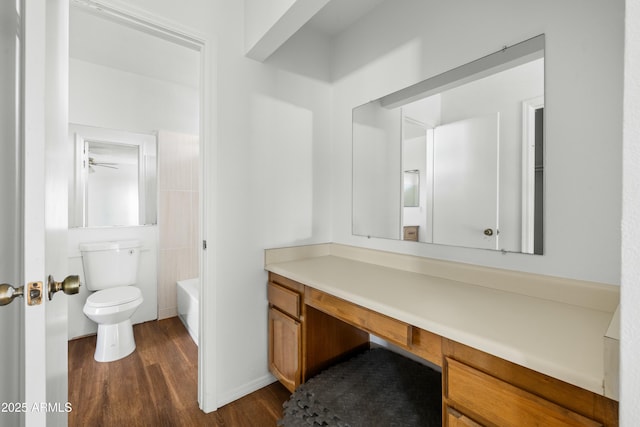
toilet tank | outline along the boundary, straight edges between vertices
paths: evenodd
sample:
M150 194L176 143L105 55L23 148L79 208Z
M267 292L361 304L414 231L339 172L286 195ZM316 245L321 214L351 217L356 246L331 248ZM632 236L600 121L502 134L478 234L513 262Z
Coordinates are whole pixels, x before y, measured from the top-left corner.
M91 291L95 291L120 286L127 286L136 284L139 263L139 259L141 243L137 240L126 240L124 241L115 241L82 243L79 245L82 256L82 260L86 285L87 289Z

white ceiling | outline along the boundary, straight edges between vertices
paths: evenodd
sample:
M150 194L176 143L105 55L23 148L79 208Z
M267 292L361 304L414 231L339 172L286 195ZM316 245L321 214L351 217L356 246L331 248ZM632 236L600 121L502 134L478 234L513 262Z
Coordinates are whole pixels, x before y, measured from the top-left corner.
M308 25L330 36L336 35L343 31L359 19L365 15L385 0L332 0L309 21Z
M186 47L141 31L113 20L95 11L78 7L70 7L70 57L121 70L196 88L199 82L199 56L197 52ZM336 36L385 0L332 0L309 21L308 25L328 36Z
M104 17L95 12L89 11L75 7L70 7L70 57L128 72L134 73L191 87L196 88L199 82L199 55L196 51L162 38L146 33Z

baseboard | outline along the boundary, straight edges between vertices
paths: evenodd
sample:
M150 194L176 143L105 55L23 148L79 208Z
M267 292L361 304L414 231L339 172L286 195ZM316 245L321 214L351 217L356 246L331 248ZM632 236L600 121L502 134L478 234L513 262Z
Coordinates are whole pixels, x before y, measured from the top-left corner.
M271 384L278 380L270 374L267 375L252 381L225 393L220 393L217 407L219 408L225 405L245 396Z
M158 320L174 317L178 315L177 308L178 307L172 307L168 308L165 308L158 310Z

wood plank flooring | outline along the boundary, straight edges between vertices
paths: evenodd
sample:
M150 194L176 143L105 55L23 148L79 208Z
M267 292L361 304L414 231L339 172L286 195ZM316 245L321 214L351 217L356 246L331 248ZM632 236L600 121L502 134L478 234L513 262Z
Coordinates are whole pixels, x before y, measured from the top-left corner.
M210 414L205 414L199 409L197 401L197 349L178 317L148 322L133 326L137 348L135 352L123 359L108 363L98 363L93 358L95 347L95 335L69 341L69 400L74 408L69 415L69 427L101 426L108 427L133 426L220 426L231 427L275 426L278 419L282 417L282 405L289 397L289 392L279 383L275 383L229 404Z

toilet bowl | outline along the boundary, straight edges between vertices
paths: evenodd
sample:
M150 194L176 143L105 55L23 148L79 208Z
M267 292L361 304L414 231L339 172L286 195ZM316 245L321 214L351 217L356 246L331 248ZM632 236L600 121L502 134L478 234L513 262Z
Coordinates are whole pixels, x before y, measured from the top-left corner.
M136 240L128 241L82 243L80 247L87 290L94 291L87 299L83 308L84 314L90 319L98 324L96 347L94 359L100 362L111 362L125 357L132 353L136 348L131 321L131 317L143 301L142 291L134 285L137 277L139 260L140 242Z
M102 362L108 362L120 359L132 353L136 348L131 321L131 316L143 302L142 294L139 288L132 286L122 286L95 292L88 298L82 310L87 317L98 324L96 348L94 356L95 360Z

